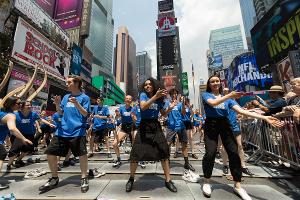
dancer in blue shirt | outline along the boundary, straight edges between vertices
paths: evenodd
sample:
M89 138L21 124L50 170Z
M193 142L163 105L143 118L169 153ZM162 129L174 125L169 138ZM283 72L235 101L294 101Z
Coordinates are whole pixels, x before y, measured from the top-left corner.
M56 108L57 112L62 116L61 121L61 125L62 131L57 131L50 144L47 148L45 152L47 155L48 164L51 171L52 177L43 185L38 189L42 192L45 192L53 188L57 185L59 181L57 169L57 156L66 156L70 148L75 157L79 156L80 165L81 173L81 192L86 193L89 189L88 179L87 175L88 163L87 157L86 138L86 123L88 112L90 109L90 98L82 92L81 88L82 86L82 79L78 76L69 76L67 79L66 84L70 93L64 96L62 100L60 96L56 96L54 101Z

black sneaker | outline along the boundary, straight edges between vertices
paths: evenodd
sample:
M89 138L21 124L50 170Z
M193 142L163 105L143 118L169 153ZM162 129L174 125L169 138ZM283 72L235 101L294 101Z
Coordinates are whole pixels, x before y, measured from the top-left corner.
M126 192L131 192L133 187L134 179L132 178L130 178L127 183L126 186Z
M172 192L176 193L177 191L177 189L172 181L168 181L170 182L165 182L165 186Z
M82 193L86 193L89 189L89 186L88 179L86 176L85 178L81 178L81 191Z
M58 182L59 182L59 178L57 177L55 178L51 177L45 184L40 187L39 186L39 191L44 192L45 192L52 189L57 186Z
M25 166L25 163L21 160L16 160L15 163L15 167L17 168Z
M255 174L253 173L247 168L242 168L242 173L246 174L247 175L252 176Z
M70 165L70 161L66 160L64 160L63 163L63 167L69 167Z
M123 163L119 160L116 160L113 165L114 168L119 168L122 164Z
M223 169L223 174L228 174L229 172L228 166L224 166Z
M93 157L95 155L92 153L88 153L87 156L89 158Z
M198 156L196 154L192 154L192 158L197 159L198 159Z
M28 158L27 161L28 164L31 164L35 163L33 159L32 158Z
M0 191L6 189L10 188L9 187L9 185L4 184L0 184Z
M13 165L7 165L7 171L10 171L12 166Z
M195 171L195 170L190 163L185 163L184 166L184 168L188 170Z

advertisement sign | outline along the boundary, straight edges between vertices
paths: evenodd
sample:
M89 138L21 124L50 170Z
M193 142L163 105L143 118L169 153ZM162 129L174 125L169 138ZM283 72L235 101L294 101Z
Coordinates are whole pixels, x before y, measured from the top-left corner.
M158 6L159 12L163 12L172 10L174 9L173 0L161 0L163 1L158 1Z
M172 36L176 35L176 21L174 12L172 11L173 12L160 13L158 16L158 23L157 21L158 29L158 37Z
M72 53L71 70L71 74L76 75L80 75L81 70L82 58L82 51L80 47L75 44L73 44Z
M295 77L300 77L300 50L294 50L296 51L291 51L289 52L289 56L291 63L292 68L294 77L297 78Z
M279 79L283 87L285 92L290 92L292 88L291 89L290 83L290 79L291 81L294 77L293 70L292 72L291 62L289 58L288 57L284 59L277 64L277 68L279 77Z
M34 66L36 64L45 66L45 68L49 74L63 80L69 75L70 59L70 55L67 54L31 26L21 18L19 18L15 34L14 40L14 44L12 52L12 57L28 65Z
M272 83L272 78L271 74L268 74L260 73L258 66L257 66L255 57L253 54L249 55L250 54L246 54L238 57L234 62L233 76L232 79L233 79L232 86L234 90L242 90L243 92L245 85L249 85L265 87L267 82L268 83Z
M176 88L176 80L174 80L178 77L174 75L165 75L167 76L162 76L164 88L169 91L170 90Z
M4 32L4 23L6 19L9 14L10 10L10 0L1 0L0 5L0 33L3 32Z
M187 72L183 72L181 76L182 78L182 92L183 96L189 96L189 91L188 78L188 74Z
M255 53L257 57L257 62L260 67L264 66L271 63L278 62L284 57L288 56L288 51L297 49L297 45L300 41L300 0L289 0L287 1L278 1L267 13L254 27L251 31L251 35L253 44L253 48Z
M49 34L52 38L54 38L59 41L61 40L63 42L59 42L64 46L69 47L70 45L69 37L66 32L61 29L58 24L57 24L52 20L50 16L43 12L41 8L32 1L30 0L15 0L14 3L14 7L29 18L30 19L38 26L43 30Z
M54 16L55 21L65 30L65 29L69 29L77 27L79 27L81 23L81 19L83 4L83 0L57 0L56 4L56 8Z
M173 65L176 63L175 44L176 44L175 37L169 36L171 37L164 37L159 39L158 41L158 45L159 49L158 50L158 54L160 66L171 66L171 69Z
M84 0L83 3L82 15L81 22L80 35L86 37L88 37L89 33L90 26L91 10L92 1L90 0Z
M55 5L56 0L34 0L38 6L39 5L52 19L54 13Z

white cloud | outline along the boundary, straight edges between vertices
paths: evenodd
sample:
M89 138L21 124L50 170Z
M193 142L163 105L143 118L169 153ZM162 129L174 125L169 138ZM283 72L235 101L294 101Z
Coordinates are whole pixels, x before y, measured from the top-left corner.
M240 8L238 0L174 0L175 6L175 12L177 16L180 33L181 50L181 54L183 62L183 70L188 72L190 77L189 76L190 97L192 102L197 103L199 82L201 78L206 81L208 75L206 61L206 52L208 49L208 43L210 31L216 29L239 24L242 26L242 20ZM192 70L191 61L193 61L195 73L196 102L194 102L193 85L191 75Z
M150 57L152 66L152 77L154 77L154 79L157 75L157 64L156 49L156 41L151 41L153 42L148 43L146 47L145 46L145 51L147 51Z

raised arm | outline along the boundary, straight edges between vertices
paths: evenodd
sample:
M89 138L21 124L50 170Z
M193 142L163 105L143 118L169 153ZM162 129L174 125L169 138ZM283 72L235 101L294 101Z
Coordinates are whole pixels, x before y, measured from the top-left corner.
M228 99L232 99L239 98L244 94L241 92L232 91L232 92L219 98L215 99L209 98L209 100L208 98L206 102L211 106L213 106L213 107L218 105L228 100Z

